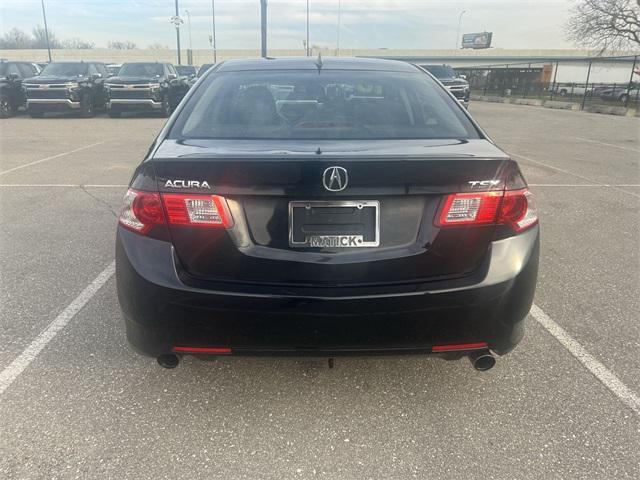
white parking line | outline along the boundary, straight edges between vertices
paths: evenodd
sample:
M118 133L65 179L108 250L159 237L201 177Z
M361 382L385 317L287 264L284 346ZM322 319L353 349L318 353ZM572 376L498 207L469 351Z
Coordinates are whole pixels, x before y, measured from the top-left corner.
M112 261L48 326L45 330L38 335L25 350L6 367L0 374L0 395L4 392L31 363L45 347L70 321L87 303L112 276L115 271L115 261Z
M0 172L0 175L2 175L34 165L51 160L75 153L84 150L94 147L101 144L106 143L103 141L88 145L69 151L61 153L32 162L14 167L10 169Z
M590 139L588 139L580 137L575 137L576 139L587 142L604 146L616 148L628 151L640 153L640 149L630 148L632 147L626 147L618 145L602 142Z
M640 416L640 398L631 390L613 373L586 351L584 347L574 339L559 325L548 316L544 311L534 304L531 309L530 313L532 317L546 329L563 346L581 363L606 387L626 405Z
M576 173L551 165L535 160L523 155L513 153L509 153L514 157L517 157L530 162L536 164L561 172L581 179L596 185L610 188L617 191L640 198L640 194L638 194L621 189L614 185L602 183Z

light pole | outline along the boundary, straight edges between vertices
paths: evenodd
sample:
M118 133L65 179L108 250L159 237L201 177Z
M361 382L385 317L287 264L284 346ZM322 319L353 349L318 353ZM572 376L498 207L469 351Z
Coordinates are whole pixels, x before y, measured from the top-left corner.
M175 16L171 17L171 21L174 25L176 29L177 53L177 61L178 65L181 65L181 58L180 35L180 29L179 31L180 26L183 22L179 15L179 9L178 0L175 0Z
M309 32L309 0L306 0L306 43L307 53L306 51L307 56L310 56Z
M337 33L337 45L336 56L340 56L340 37L341 17L341 0L338 0L338 12Z
M192 37L191 22L190 13L188 9L186 9L185 12L186 15L188 20L189 41L189 49L192 50Z
M216 39L215 15L215 0L212 0L212 42L214 57L214 64L217 63Z
M45 8L44 4L44 0L41 0L44 24L45 33L45 37L47 46L49 62L50 64L52 61L51 52L49 40L47 23L46 16Z
M456 41L455 45L454 50L457 50L459 47L458 43L459 41L460 34L463 16L466 12L466 10L462 10L459 16L457 31L456 37Z
M261 56L266 58L267 54L267 0L260 0L261 6Z

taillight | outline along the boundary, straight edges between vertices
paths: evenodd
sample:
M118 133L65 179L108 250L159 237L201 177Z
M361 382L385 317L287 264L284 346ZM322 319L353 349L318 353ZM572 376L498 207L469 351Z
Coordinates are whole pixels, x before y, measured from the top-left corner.
M161 194L162 200L164 204L169 225L178 225L196 227L230 228L233 224L232 218L229 212L224 198L216 195L165 194Z
M163 210L159 193L138 191L133 189L129 189L124 196L123 203L119 218L119 223L123 226L131 230L144 234L148 233L155 225L162 225L165 223Z
M127 229L146 235L152 230L154 226L164 225L194 227L229 228L233 225L233 221L224 198L216 195L165 194L129 189L125 195L118 222Z
M446 197L445 203L439 218L439 226L474 225L489 224L495 222L497 212L502 198L503 192L499 191L492 191L488 192L466 193L451 194Z
M447 196L436 222L438 226L446 227L493 224L494 223L507 225L516 232L522 231L536 224L538 220L533 194L526 189L520 189L506 192L498 191L452 194Z
M519 232L524 230L534 225L538 222L537 210L535 200L535 196L525 188L523 189L505 192L498 219L498 224L505 224L511 227L514 231Z

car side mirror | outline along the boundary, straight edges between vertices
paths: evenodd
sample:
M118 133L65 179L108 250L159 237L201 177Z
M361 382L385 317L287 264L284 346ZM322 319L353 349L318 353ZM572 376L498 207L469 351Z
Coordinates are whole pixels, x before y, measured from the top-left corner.
M175 74L169 74L168 77L169 80L175 80L177 77L177 75Z
M18 78L18 74L14 72L7 75L7 80L9 80L13 82L17 80Z
M91 75L91 80L95 81L96 80L103 77L102 76L100 73L95 73Z

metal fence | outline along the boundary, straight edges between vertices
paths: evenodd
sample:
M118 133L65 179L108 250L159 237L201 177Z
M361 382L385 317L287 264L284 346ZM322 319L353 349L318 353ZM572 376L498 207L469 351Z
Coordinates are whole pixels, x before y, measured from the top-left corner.
M584 109L591 105L603 105L640 108L640 56L626 56L624 57L602 57L578 59L545 61L535 63L507 64L457 68L458 73L465 75L470 83L472 94L478 95L563 101L577 104L577 108Z

